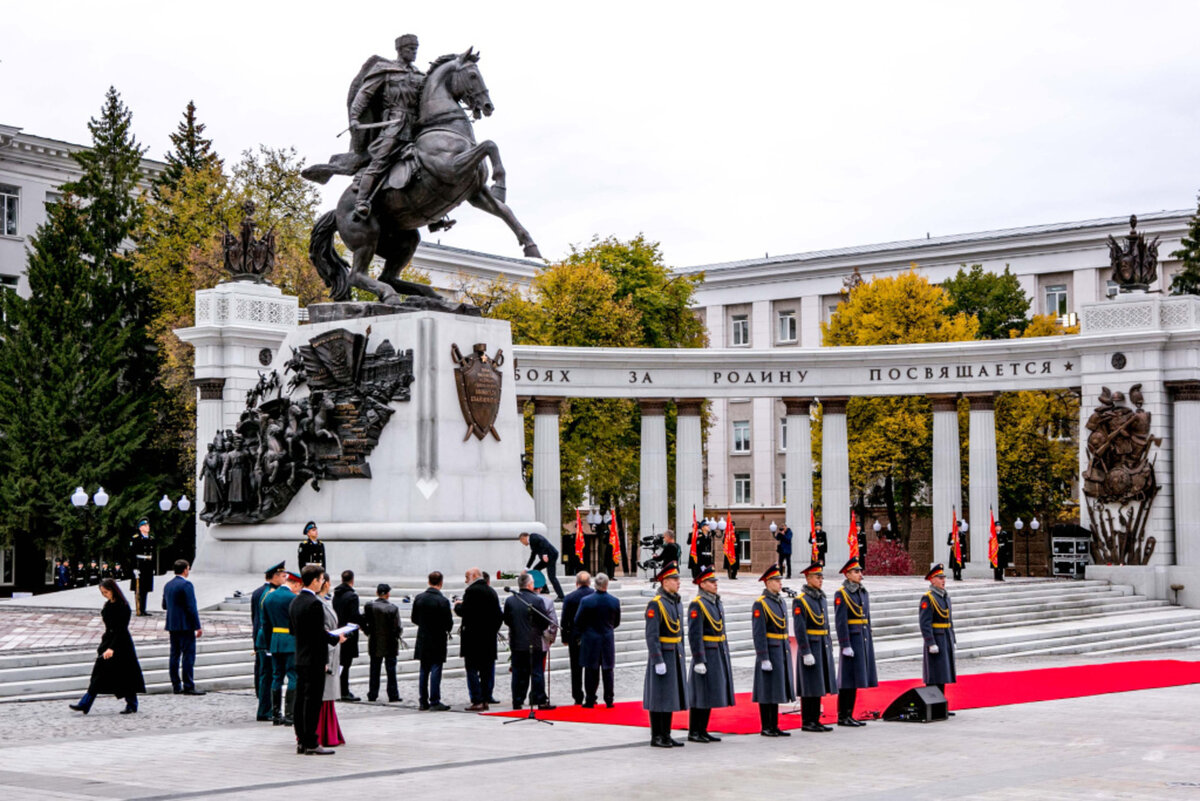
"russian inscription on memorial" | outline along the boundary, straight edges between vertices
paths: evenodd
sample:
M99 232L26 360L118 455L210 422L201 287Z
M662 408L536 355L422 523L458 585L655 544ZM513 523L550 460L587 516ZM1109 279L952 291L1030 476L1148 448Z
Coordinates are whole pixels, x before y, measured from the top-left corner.
M501 438L494 426L500 404L503 374L500 369L504 362L503 350L498 349L493 357L489 358L486 352L486 343L476 343L470 354L463 356L456 343L451 345L451 356L456 366L454 375L461 409L468 427L463 439L464 443L473 434L481 441L489 432L498 442Z

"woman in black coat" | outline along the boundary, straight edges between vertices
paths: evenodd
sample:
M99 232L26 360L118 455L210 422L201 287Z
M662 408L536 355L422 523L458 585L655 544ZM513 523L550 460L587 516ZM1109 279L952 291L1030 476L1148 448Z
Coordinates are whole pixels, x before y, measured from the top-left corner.
M88 690L76 704L69 705L72 710L88 713L96 696L110 694L126 700L126 706L120 714L136 713L138 709L137 693L146 693L144 679L128 627L132 613L128 603L114 579L108 578L102 580L99 586L100 591L107 601L101 612L105 630L98 648L98 657L93 668Z

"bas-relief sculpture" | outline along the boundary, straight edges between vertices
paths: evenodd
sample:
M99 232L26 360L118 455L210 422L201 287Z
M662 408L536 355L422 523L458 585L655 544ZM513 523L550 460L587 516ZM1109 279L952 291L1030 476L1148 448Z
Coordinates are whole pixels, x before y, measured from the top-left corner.
M464 357L456 343L451 345L451 357L455 364L455 381L462 412L468 427L462 441L466 441L473 435L482 440L489 433L499 442L501 438L494 425L499 411L503 375L500 369L504 362L503 349L498 349L493 357L488 358L486 343L476 343L471 353Z
M386 339L371 353L366 352L370 328L362 335L340 328L320 334L295 350L285 365L286 386L277 371L261 374L258 384L247 393L246 407L234 429L217 432L204 459L199 477L204 483L204 508L199 516L208 523L258 523L281 513L307 481L318 491L322 480L372 477L367 457L378 443L382 431L393 414L391 401L409 401L411 394L413 351L397 352ZM297 399L293 394L303 386L309 394Z
M1129 397L1135 408L1127 407L1124 393L1104 387L1099 397L1099 403L1086 423L1088 464L1083 474L1083 492L1093 533L1093 560L1098 564L1143 565L1149 562L1156 544L1155 538L1144 534L1152 503L1159 490L1150 449L1161 444L1161 438L1150 435L1151 415L1145 408L1140 383L1130 388Z
M472 50L438 57L424 73L415 66L418 38L408 33L396 39L397 59L370 56L352 81L347 100L351 149L304 170L305 178L324 185L333 175L355 176L335 209L320 217L310 236L310 258L336 301L348 301L353 287L374 293L384 304L402 306L401 295L424 295L426 307L443 303L430 287L399 279L400 272L410 261L420 240L418 229L447 230L456 222L446 216L464 201L503 220L516 235L527 257L541 258L537 245L506 204L505 169L494 141L475 142L472 120L492 115L494 108L478 64L480 55ZM353 265L347 264L334 249L335 232L353 253ZM376 254L385 260L379 279L371 277L369 267ZM488 187L489 163L493 182Z

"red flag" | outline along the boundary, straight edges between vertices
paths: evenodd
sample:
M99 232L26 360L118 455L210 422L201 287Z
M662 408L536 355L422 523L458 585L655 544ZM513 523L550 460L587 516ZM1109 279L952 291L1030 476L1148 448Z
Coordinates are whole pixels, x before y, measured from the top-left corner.
M960 536L959 533L959 525L955 509L952 508L952 517L953 523L952 528L954 553L956 563L960 565L963 564L962 560Z
M690 541L690 557L693 562L697 559L697 555L698 526L697 521L695 507L693 507L693 518L692 531Z
M577 507L576 514L576 527L575 552L577 559L582 560L584 547L584 538L581 517Z
M993 568L998 567L998 534L993 511L989 508L990 527L989 544L989 560Z
M810 541L812 545L812 550L811 559L812 563L818 563L820 560L818 543L815 534L815 515L813 507L810 504Z
M730 565L737 565L736 536L734 526L732 521L731 512L727 510L727 512L724 547L725 555L728 560Z
M614 508L612 512L612 518L609 536L609 542L612 549L612 559L615 564L619 565L621 562L621 546L619 530L617 510Z
M850 558L858 558L860 554L859 550L858 529L856 513L853 509L852 513L849 532L847 538L847 542L849 546L849 554Z

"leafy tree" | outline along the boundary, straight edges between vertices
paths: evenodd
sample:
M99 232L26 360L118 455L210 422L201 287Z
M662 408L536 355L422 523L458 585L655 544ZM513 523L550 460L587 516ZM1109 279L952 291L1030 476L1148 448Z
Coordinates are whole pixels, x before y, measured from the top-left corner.
M1171 253L1171 257L1182 259L1183 269L1173 278L1170 289L1171 294L1176 295L1188 294L1195 295L1200 295L1200 196L1198 196L1198 210L1189 223L1188 233L1182 238L1180 249Z
M877 485L883 485L889 518L897 523L904 548L910 544L912 511L919 492L931 479L931 405L925 396L851 398L847 408L847 423L850 446L849 461L851 487L864 494ZM821 324L825 346L874 345L973 340L978 334L978 320L962 312L952 313L949 294L932 284L913 269L896 276L879 277L856 286L839 306L829 322Z
M978 318L981 339L1004 339L1021 333L1026 326L1030 302L1015 276L1006 265L1003 273L999 274L985 271L979 263L968 268L964 265L954 277L943 282L941 286L951 299L951 304L948 310L950 314L961 312Z

